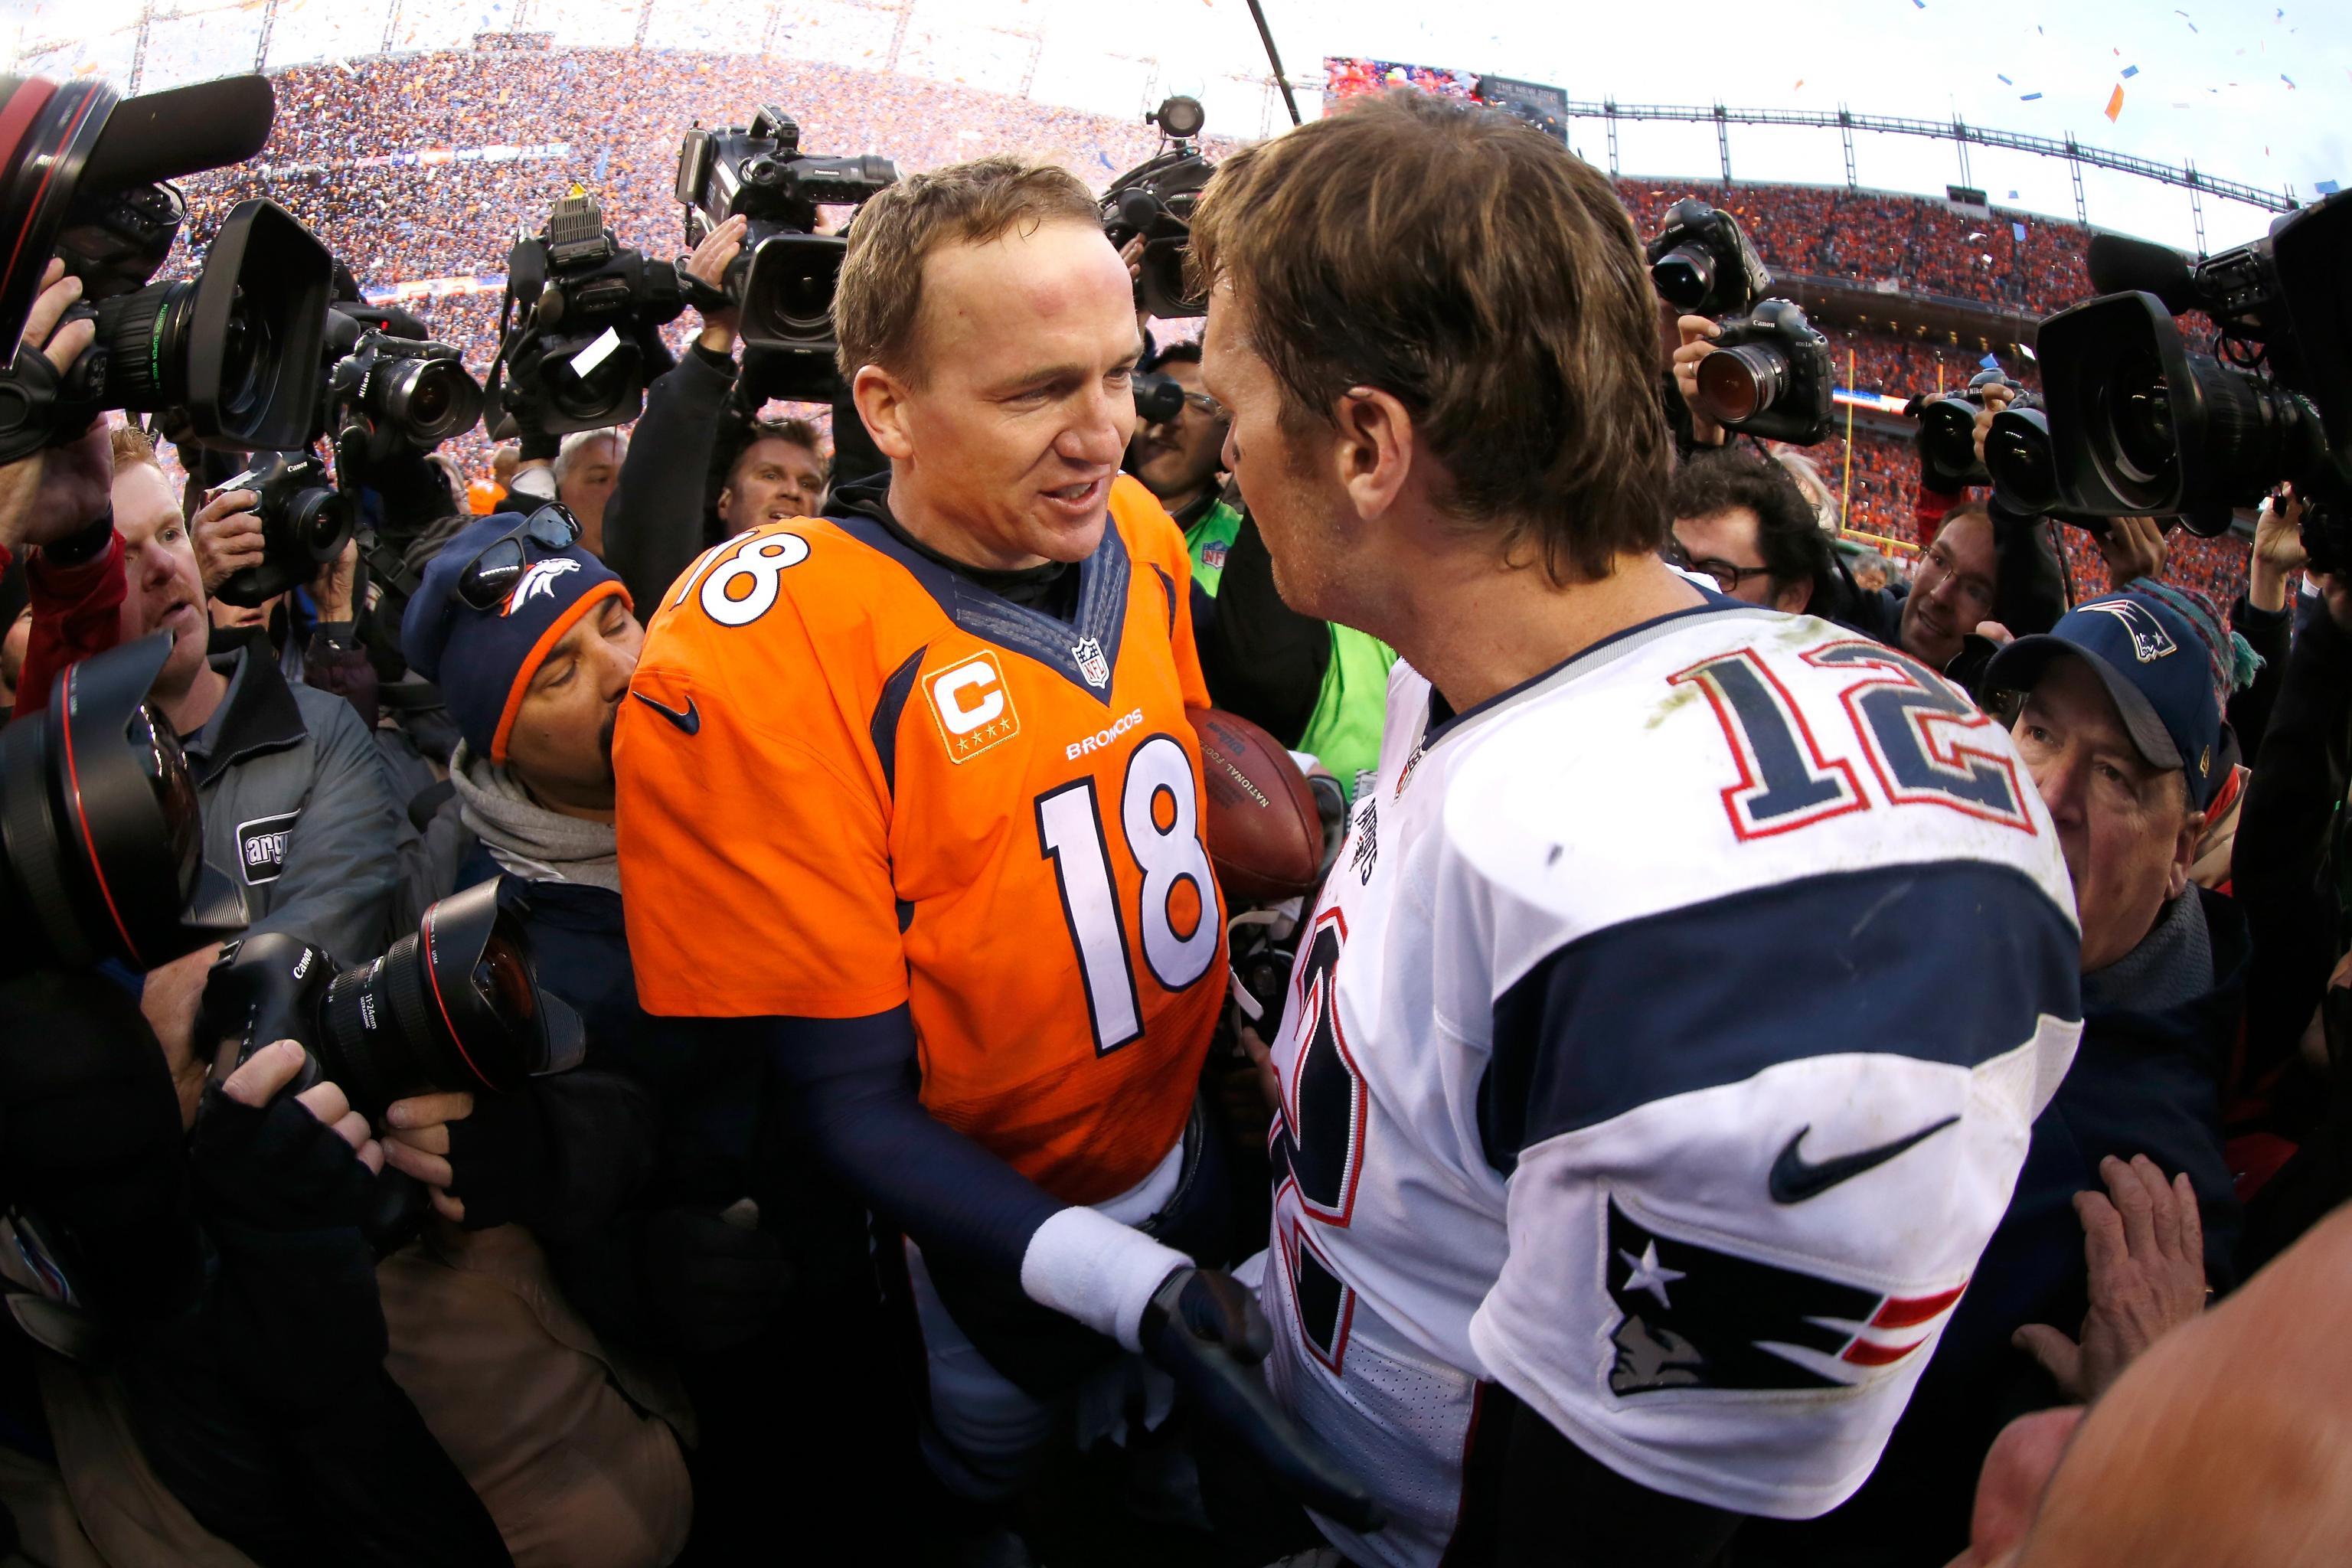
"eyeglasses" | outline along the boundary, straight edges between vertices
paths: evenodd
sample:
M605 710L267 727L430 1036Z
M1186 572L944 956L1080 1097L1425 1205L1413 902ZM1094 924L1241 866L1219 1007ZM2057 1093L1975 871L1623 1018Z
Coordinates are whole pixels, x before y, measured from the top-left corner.
M1228 410L1212 395L1199 392L1188 392L1183 395L1183 403L1192 410L1213 420L1223 420L1228 418Z
M525 543L534 544L550 552L566 550L581 537L583 528L574 516L560 501L543 503L520 523L486 546L461 573L457 589L462 602L478 611L489 612L501 605L529 564Z
M1678 540L1670 535L1662 554L1670 563L1711 577L1724 594L1734 594L1742 583L1751 578L1769 575L1769 566L1743 567L1717 558L1696 558L1691 556Z

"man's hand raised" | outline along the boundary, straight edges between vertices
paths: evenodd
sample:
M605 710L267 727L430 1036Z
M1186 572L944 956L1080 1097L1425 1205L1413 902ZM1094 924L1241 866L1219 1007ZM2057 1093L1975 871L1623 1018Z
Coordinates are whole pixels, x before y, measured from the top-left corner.
M1247 1289L1223 1271L1184 1268L1172 1271L1153 1296L1143 1316L1140 1337L1144 1354L1169 1374L1210 1419L1249 1448L1284 1488L1311 1509L1362 1533L1380 1528L1386 1517L1360 1481L1347 1472L1323 1441L1299 1425L1276 1403L1256 1368L1272 1348L1272 1331Z
M48 447L0 468L0 547L13 552L61 541L95 523L108 508L113 467L105 421L97 418L79 437L63 446ZM46 357L48 371L61 376L93 342L96 323L81 318L58 326L68 310L80 298L80 281L65 276L62 261L52 260L44 274L42 289L30 310L17 355Z
M715 289L723 289L726 271L740 252L749 220L739 214L729 218L707 234L685 264L685 270L695 279ZM700 346L717 353L731 353L740 318L734 309L715 309L705 313L705 326L698 340Z
M2196 1196L2184 1173L2168 1183L2151 1160L2139 1154L2127 1163L2111 1156L2101 1163L2101 1174L2113 1199L2093 1192L2077 1193L2074 1205L2084 1230L2090 1303L2079 1343L2056 1328L2036 1324L2019 1328L2012 1342L2036 1357L2070 1398L2095 1401L2165 1331L2199 1315L2207 1302L2201 1225Z

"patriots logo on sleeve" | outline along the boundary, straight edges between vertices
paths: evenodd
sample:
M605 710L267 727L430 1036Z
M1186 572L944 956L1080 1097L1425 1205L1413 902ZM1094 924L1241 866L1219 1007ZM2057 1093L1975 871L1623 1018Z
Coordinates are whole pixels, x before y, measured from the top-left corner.
M1932 1323L1958 1301L1965 1284L1924 1296L1897 1296L1734 1255L1657 1232L1625 1214L1612 1199L1609 1206L1607 1290L1622 1317L1611 1335L1616 1353L1608 1385L1622 1398L1670 1389L1799 1390L1849 1386L1874 1370L1896 1364L1929 1341Z

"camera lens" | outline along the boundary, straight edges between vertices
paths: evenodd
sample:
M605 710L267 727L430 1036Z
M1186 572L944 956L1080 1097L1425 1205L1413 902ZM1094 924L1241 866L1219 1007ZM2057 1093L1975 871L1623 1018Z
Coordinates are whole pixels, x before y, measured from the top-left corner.
M396 1100L421 1092L467 1089L509 1090L547 1064L537 990L525 942L517 924L497 908L495 881L443 900L427 910L418 931L399 940L375 963L337 975L320 1009L319 1053L328 1076L344 1088L353 1105L373 1115Z
M1920 452L1929 481L1937 488L1948 490L1965 484L1984 482L1987 476L1975 455L1975 427L1981 403L1960 397L1944 397L1927 403L1921 412Z
M2042 515L2058 505L2060 498L2057 472L2045 415L2039 409L2006 409L1996 415L1987 438L1986 466L1993 480L1997 498L2007 507L2032 515Z
M175 732L150 703L142 703L126 724L125 740L152 793L165 833L168 859L182 888L193 887L201 856L201 811L194 778Z
M422 447L432 447L468 430L480 416L482 396L479 386L455 359L420 358L394 362L387 369L380 389L372 385L365 399L371 413L399 428L412 442Z
M172 405L184 395L186 331L196 286L188 280L153 285L97 303L95 345L105 353L107 402L128 411L151 412Z
M1713 258L1701 247L1685 246L1672 250L1653 266L1652 274L1657 292L1670 303L1683 310L1694 310L1705 300L1714 286L1715 266Z
M241 287L233 298L223 341L219 406L226 416L241 423L254 417L264 407L269 389L270 372L278 358L273 352L274 336L268 318Z
M815 346L831 342L831 312L844 247L837 242L809 243L810 237L780 234L763 242L753 257L744 284L746 335L750 341L775 346Z
M1786 353L1769 344L1749 343L1713 352L1699 361L1696 375L1700 412L1719 423L1737 424L1769 409L1786 387L1790 367Z
M2178 449L2172 417L2172 390L2161 364L2149 353L2137 351L2121 356L2102 390L2101 409L2126 473L2139 482L2153 482L2177 460Z

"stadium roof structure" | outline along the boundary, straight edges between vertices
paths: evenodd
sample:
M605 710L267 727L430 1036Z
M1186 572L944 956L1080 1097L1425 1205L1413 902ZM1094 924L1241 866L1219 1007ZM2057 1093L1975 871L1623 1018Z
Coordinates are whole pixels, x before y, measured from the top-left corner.
M1857 186L1853 136L1855 131L1949 140L1958 146L1963 186L1968 184L1968 147L1972 144L2063 159L2074 166L2074 186L2078 222L2088 223L2080 171L2085 165L2132 175L2188 190L2196 211L2202 250L2201 195L2209 194L2274 213L2294 212L2301 205L2290 192L2273 192L2201 173L2192 164L2179 167L2083 144L2071 136L2056 139L1970 125L1957 117L1948 122L1853 113L1843 108L1833 112L1757 109L1622 104L1605 100L1598 102L1568 100L1563 105L1566 120L1600 118L1607 124L1612 174L1617 170L1616 125L1619 121L1658 121L1712 123L1717 127L1723 180L1732 183L1728 127L1732 124L1837 129L1843 138L1848 186Z

